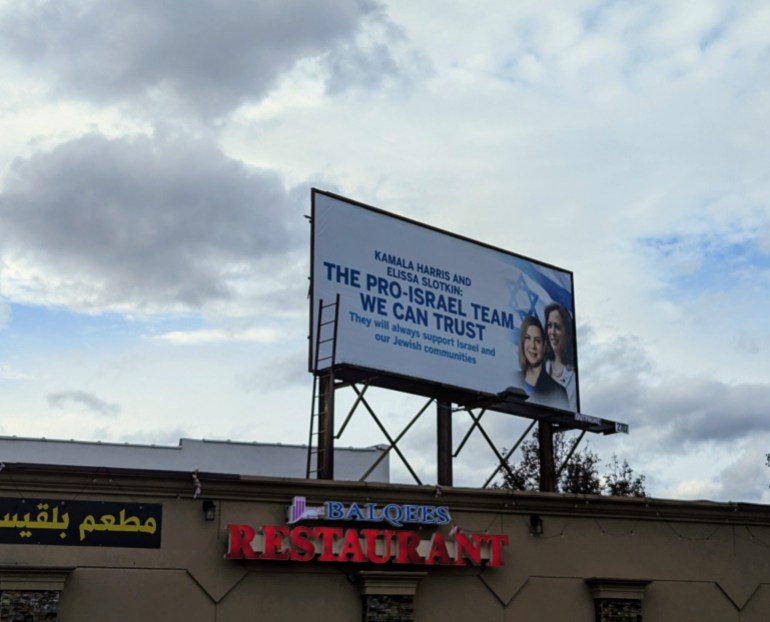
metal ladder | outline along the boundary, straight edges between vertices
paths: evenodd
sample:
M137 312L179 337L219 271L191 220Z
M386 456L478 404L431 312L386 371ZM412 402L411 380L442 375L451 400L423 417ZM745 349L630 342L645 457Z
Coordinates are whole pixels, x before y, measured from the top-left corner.
M313 385L306 471L306 478L317 477L319 460L326 450L325 442L320 437L319 425L321 412L324 404L333 405L334 380L333 372L336 356L336 345L340 295L337 294L333 303L324 304L323 299L319 300L313 357ZM318 370L322 366L325 371Z

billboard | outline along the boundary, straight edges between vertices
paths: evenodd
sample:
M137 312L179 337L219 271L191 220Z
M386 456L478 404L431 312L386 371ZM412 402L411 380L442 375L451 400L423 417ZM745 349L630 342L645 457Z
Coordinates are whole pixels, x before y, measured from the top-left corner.
M508 390L530 403L578 412L579 406L574 314L573 278L570 272L315 189L312 193L311 309L310 370L317 374L332 366L350 366L487 395L498 394ZM330 309L320 312L320 305L333 303L340 296L335 323ZM324 333L336 324L336 337L332 340Z

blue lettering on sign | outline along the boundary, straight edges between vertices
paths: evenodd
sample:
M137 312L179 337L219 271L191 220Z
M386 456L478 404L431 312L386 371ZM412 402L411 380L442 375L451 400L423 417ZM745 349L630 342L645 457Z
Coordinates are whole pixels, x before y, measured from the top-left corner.
M345 517L345 520L353 521L354 520L363 520L364 515L359 507L357 503L352 503L349 507L348 511Z
M373 503L360 504L356 503L345 504L339 501L325 501L324 506L325 511L323 516L314 517L334 521L365 522L386 522L395 527L401 527L407 524L445 525L451 522L451 516L448 508L444 506L434 506L391 503L379 508Z
M341 502L335 501L328 501L325 503L326 511L325 518L329 520L341 520L344 516L344 506Z
M402 507L398 505L394 504L387 504L383 510L383 514L386 519L392 525L399 527L403 526L403 517L404 513Z

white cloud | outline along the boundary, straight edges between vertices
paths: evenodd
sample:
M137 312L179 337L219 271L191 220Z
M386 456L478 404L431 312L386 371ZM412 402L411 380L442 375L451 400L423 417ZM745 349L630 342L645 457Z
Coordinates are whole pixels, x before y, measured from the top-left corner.
M289 0L276 5L239 0L225 5L208 0L197 3L193 11L185 1L162 5L155 2L125 3L113 0L66 0L20 5L8 3L0 7L0 49L49 80L58 92L102 104L131 103L149 111L154 118L188 113L210 120L227 114L245 102L265 96L280 75L304 57L319 56L336 49L338 56L355 57L357 71L343 78L347 82L362 80L361 73L392 72L387 47L381 45L375 50L361 50L352 43L364 20L383 21L376 3L365 0L335 0L321 4L304 0Z
M89 392L76 390L72 391L66 391L49 394L47 400L50 406L57 409L66 409L74 407L77 410L83 410L101 415L107 415L112 416L120 413L120 407L116 404L110 403Z
M14 382L31 380L32 376L24 371L17 369L9 365L0 364L0 382L4 381L7 382Z
M245 280L269 284L269 279L260 279L260 274L285 270L304 236L303 205L305 189L286 190L276 174L247 166L226 156L209 141L173 137L112 139L92 133L16 163L0 196L0 241L5 261L5 289L16 298L58 299L59 303L87 309L116 307L124 309L198 308L211 301L225 301L238 295L238 284Z
M689 480L680 482L673 488L669 492L666 496L677 499L699 500L714 499L719 491L719 486L715 485L713 481L707 480Z
M273 343L281 338L281 334L276 330L269 328L249 328L251 329L235 330L213 329L193 331L173 331L156 336L154 339L176 345L193 345L240 342L253 343Z
M236 1L214 16L212 2L166 14L158 3L88 2L54 20L54 2L0 4L4 75L11 76L0 87L0 169L7 169L0 193L0 253L3 301L31 305L43 316L55 307L81 312L84 323L111 310L159 324L132 332L152 339L128 339L120 322L115 335L79 352L83 369L69 364L72 346L52 326L43 349L14 311L0 334L4 353L13 330L22 359L2 363L6 381L20 369L37 380L1 393L5 432L51 430L62 424L43 409L58 380L110 397L121 410L95 428L92 416L68 421L84 434L129 435L151 416L160 435L177 428L197 436L242 435L252 438L304 443L310 387L305 357L309 190L310 184L569 269L575 277L583 411L631 424L631 435L597 439L593 448L605 458L615 450L648 478L652 494L729 499L767 499L765 475L746 439L766 439L770 397L767 366L770 265L770 186L765 168L770 132L770 84L766 58L770 8L759 2L611 3L583 0L567 5L446 1L439 12L412 1L362 2L336 0L328 8L298 0L271 7ZM391 396L383 410L397 422L405 411L403 396ZM351 443L371 444L372 431L357 421ZM41 20L32 40L17 27L33 18ZM408 441L418 448L432 432L421 428ZM255 422L255 393L258 410L282 415ZM115 9L123 20L101 21L106 11ZM517 431L493 425L503 441ZM470 460L486 461L483 444ZM73 39L87 26L94 36ZM212 422L212 411L229 414Z

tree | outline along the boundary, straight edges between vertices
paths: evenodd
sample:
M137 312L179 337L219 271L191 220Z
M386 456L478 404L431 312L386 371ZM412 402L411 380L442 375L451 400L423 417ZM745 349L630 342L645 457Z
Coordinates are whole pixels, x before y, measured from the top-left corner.
M586 446L572 454L556 478L555 487L557 492L584 494L603 494L615 496L629 496L642 497L646 496L645 475L636 475L625 459L621 463L614 454L608 470L604 475L599 473L600 457ZM503 479L497 486L514 490L539 490L539 446L536 432L530 439L521 444L521 461L515 465L509 465L510 471L504 471ZM557 469L562 465L570 450L572 445L562 432L557 431L553 436L554 460Z
M646 478L644 474L635 476L633 470L625 459L619 464L617 456L613 455L612 460L612 464L609 471L605 476L604 494L615 496L623 496L646 497L646 492L644 483Z

